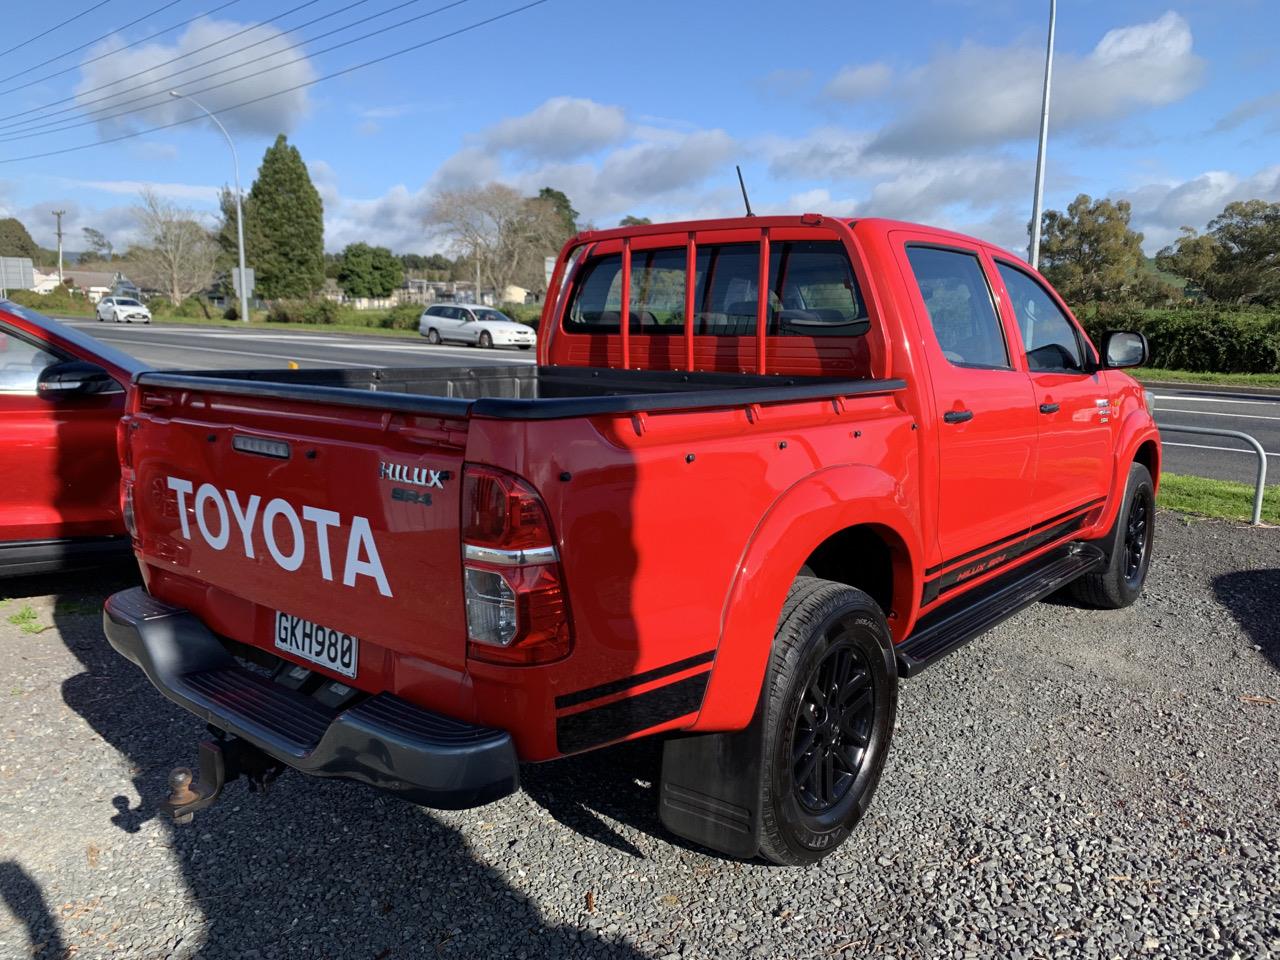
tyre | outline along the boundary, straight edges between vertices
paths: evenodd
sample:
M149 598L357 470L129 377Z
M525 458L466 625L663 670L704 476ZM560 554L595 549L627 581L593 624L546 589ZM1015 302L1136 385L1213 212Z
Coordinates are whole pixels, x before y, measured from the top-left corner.
M482 331L479 336L478 343L479 347L485 349L492 348L493 342L491 334L486 331Z
M441 344L441 338L439 332L434 328L428 329L427 339L430 344L437 345Z
M1118 609L1132 605L1140 596L1151 561L1155 514L1155 497L1152 479L1145 465L1135 463L1130 466L1123 504L1105 541L1110 544L1110 561L1102 570L1084 575L1069 587L1073 598L1085 605L1101 609Z
M519 345L519 349L523 350L527 350L526 351L531 349L531 345L525 344L521 344L523 345Z
M897 677L891 639L883 613L872 599L860 590L817 578L798 577L791 589L778 624L764 694L760 853L780 866L814 863L838 847L861 819L874 794L889 749L897 702Z

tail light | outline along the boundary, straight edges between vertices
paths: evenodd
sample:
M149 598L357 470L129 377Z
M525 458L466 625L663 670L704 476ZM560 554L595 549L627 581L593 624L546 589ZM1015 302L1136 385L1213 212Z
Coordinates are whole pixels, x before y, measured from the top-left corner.
M471 658L496 663L525 665L549 662L567 656L571 647L571 633L563 586L563 575L546 508L536 491L522 478L487 466L467 465L463 471L462 526L465 601L468 627L468 654Z

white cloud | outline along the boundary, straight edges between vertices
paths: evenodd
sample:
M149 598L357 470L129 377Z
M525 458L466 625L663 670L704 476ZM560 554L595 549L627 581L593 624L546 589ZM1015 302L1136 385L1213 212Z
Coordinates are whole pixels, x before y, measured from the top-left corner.
M1270 133L1280 132L1280 90L1245 101L1231 111L1214 125L1213 132L1220 132L1233 130L1255 119L1269 118L1265 130Z
M1143 185L1132 189L1112 191L1112 196L1130 200L1133 209L1132 226L1144 233L1144 247L1150 254L1176 239L1181 226L1186 225L1203 231L1208 221L1217 216L1230 201L1257 199L1280 203L1280 164L1261 169L1251 175L1243 176L1224 170L1208 171L1184 181L1168 181Z
M60 178L60 182L69 187L94 190L112 194L127 195L136 199L144 190L149 190L159 196L176 201L199 202L206 205L216 205L221 187L219 186L176 183L164 183L135 180L91 180Z
M622 142L628 134L629 126L625 112L620 107L601 104L589 99L565 97L554 97L527 114L502 120L483 134L482 142L492 150L516 154L536 160L570 160Z
M1030 46L995 48L966 44L911 72L896 93L904 107L904 115L884 129L871 146L872 151L905 156L937 155L968 148L1034 138L1037 132L1043 74L1043 49ZM1192 52L1192 33L1185 19L1172 10L1154 21L1110 30L1085 57L1062 52L1055 58L1051 124L1059 132L1126 115L1142 108L1159 107L1179 100L1196 87L1203 72L1203 61Z
M892 78L892 69L881 61L869 64L844 66L825 86L823 93L828 99L849 103L864 100L884 92L888 87Z
M94 120L101 136L117 135L150 126L175 122L200 113L192 105L166 95L171 88L195 96L213 112L315 79L311 63L300 50L283 51L297 39L267 25L230 40L231 35L246 28L244 23L203 19L189 26L174 44L148 43L117 54L125 42L118 34L96 45L87 54L88 59L115 53L83 65L75 91L77 103ZM306 89L276 96L220 115L220 119L232 130L271 136L290 131L310 107ZM165 65L177 56L185 59Z

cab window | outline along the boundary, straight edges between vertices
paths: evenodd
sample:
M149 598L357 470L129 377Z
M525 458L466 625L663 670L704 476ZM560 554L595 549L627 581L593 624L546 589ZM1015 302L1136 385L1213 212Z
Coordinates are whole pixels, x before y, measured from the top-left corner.
M945 358L956 366L1003 369L1011 368L1009 355L991 292L978 256L974 253L954 249L912 245L907 247L907 255L936 338Z
M1075 326L1040 283L1026 273L1002 261L997 261L997 267L1006 289L1023 339L1029 369L1034 372L1085 372L1084 355Z

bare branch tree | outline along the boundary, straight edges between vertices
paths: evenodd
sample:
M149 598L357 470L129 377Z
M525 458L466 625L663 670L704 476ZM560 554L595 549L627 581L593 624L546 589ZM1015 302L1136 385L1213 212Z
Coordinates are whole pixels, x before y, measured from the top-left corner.
M565 238L563 219L552 202L545 199L524 197L518 191L497 182L478 188L439 192L427 211L426 223L448 238L454 255L478 259L482 283L499 294L509 286L516 284L538 290L545 284L544 257L555 254Z
M141 243L131 254L136 264L134 280L142 286L160 291L175 305L207 288L212 281L218 246L210 232L197 221L192 211L180 208L147 189L142 192L140 205L133 209L142 235Z

